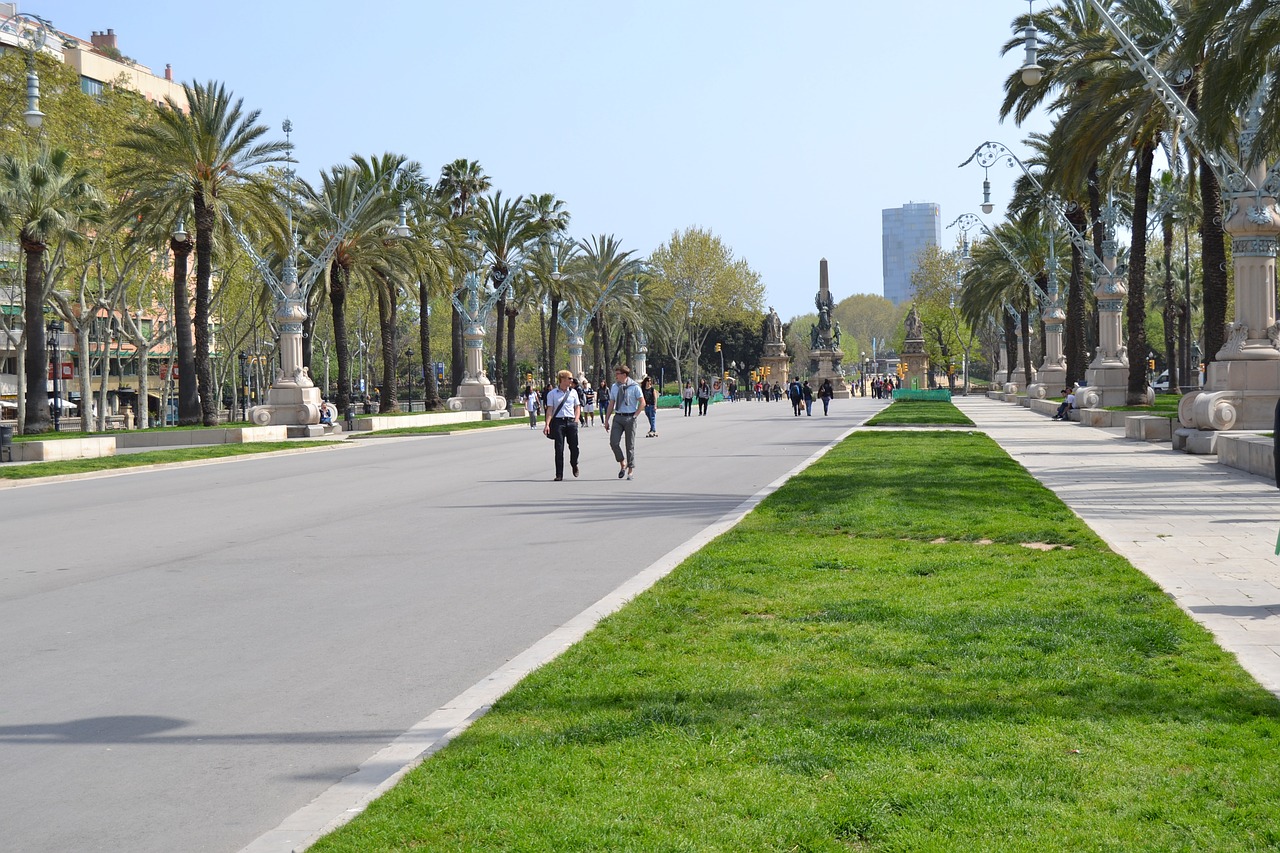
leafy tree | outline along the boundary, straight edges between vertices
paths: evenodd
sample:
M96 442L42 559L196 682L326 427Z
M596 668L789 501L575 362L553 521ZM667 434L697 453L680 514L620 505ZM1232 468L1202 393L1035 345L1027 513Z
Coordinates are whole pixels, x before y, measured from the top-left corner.
M957 252L947 252L936 246L928 246L918 255L912 277L914 296L924 328L925 346L931 365L946 368L950 390L955 390L954 356L962 352L966 366L977 337L963 317L959 305L964 264Z
M435 187L436 196L448 205L451 217L457 221L469 217L474 200L491 188L491 179L484 171L479 162L460 158L442 167L440 177ZM452 347L451 370L451 386L456 387L461 383L464 370L463 333L461 318L455 308L451 315L451 335Z
M676 337L673 352L679 366L682 352L701 353L712 325L717 322L745 321L763 312L764 287L759 274L743 259L735 257L732 249L710 230L691 227L673 233L670 239L652 253L649 259L649 269L654 279L654 297L673 300L672 311L686 318L689 349Z

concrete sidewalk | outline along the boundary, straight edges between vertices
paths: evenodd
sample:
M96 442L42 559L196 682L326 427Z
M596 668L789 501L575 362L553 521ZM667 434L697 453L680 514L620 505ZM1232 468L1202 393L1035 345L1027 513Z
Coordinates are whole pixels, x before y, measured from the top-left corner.
M953 398L956 404L975 424L1077 513L1109 545L1155 581L1198 622L1205 626L1267 690L1280 697L1280 558L1274 553L1280 523L1280 496L1273 482L1223 466L1212 458L1174 452L1166 445L1130 440L1107 431L1047 419L1024 408L974 396Z

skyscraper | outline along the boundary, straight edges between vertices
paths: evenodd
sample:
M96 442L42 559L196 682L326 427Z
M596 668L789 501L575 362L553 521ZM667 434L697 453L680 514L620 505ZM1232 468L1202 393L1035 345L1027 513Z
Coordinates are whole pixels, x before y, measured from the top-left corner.
M940 207L934 203L907 203L900 208L882 209L883 294L896 305L910 300L913 292L911 277L915 269L918 254L928 246L938 246L941 242Z

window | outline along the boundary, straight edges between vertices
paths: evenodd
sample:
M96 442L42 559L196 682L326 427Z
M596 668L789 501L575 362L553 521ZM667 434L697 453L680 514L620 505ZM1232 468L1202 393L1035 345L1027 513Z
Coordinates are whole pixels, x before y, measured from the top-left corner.
M82 75L81 80L81 88L83 93L93 96L100 96L103 92L104 84L100 81Z

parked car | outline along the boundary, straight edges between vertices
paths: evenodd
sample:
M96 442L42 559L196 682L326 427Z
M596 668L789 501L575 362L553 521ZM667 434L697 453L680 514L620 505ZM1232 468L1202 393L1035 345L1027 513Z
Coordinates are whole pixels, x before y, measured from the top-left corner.
M1167 370L1158 375L1156 380L1152 383L1152 387L1156 393L1169 393L1169 375Z

